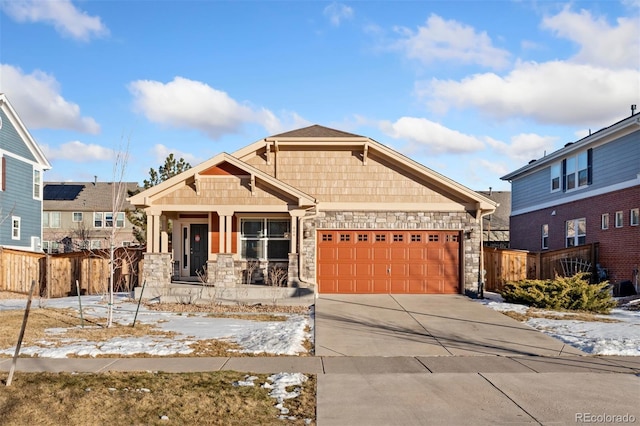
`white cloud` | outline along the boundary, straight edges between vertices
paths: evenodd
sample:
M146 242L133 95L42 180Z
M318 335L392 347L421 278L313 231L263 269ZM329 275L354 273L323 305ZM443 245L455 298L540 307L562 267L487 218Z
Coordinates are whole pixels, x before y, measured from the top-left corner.
M393 138L405 140L409 142L407 149L411 151L423 151L432 154L436 154L455 153L453 154L474 152L484 148L484 143L479 139L448 128L438 123L423 118L407 117L402 117L393 123L386 121L380 123L380 128L384 133Z
M472 27L465 25L453 20L447 20L432 14L428 19L425 25L418 28L416 32L404 27L400 27L395 30L403 37L397 42L395 47L401 49L409 58L417 60L424 64L428 64L440 61L446 61L467 64L475 64L495 69L502 69L509 64L509 52L505 50L494 47L490 38L486 32L479 33Z
M460 108L477 108L484 114L496 118L503 119L511 117L528 117L542 123L597 126L605 125L624 116L629 105L637 102L637 95L640 91L640 71L632 69L612 70L595 66L555 61L545 63L519 62L514 69L504 77L493 73L477 74L459 81L433 79L429 82L421 82L416 85L416 93L428 103L432 110L442 113L451 107Z
M174 158L178 159L182 158L192 166L202 163L203 159L199 158L192 154L182 151L176 149L172 149L162 144L155 144L152 149L152 154L157 164L164 165L167 158L170 154L173 154Z
M20 69L10 65L0 64L0 91L5 93L27 127L36 128L65 129L74 130L87 133L96 134L100 132L100 126L92 117L81 117L80 107L76 104L69 102L61 96L59 84L54 77L44 72L37 70L30 74L26 74Z
M573 41L580 46L579 52L572 58L574 62L610 68L630 68L637 69L640 64L640 43L638 17L626 18L617 18L617 25L612 27L604 17L594 18L588 10L582 10L578 13L572 12L567 5L559 14L545 18L542 22L542 27L551 30L556 36Z
M158 81L140 80L130 83L129 88L134 97L134 105L137 110L142 113L151 121L180 128L186 128L199 130L214 140L218 139L226 134L239 132L245 123L256 123L273 133L289 129L288 125L297 125L306 121L293 112L284 112L285 119L282 119L266 108L253 108L248 105L240 103L232 98L225 92L216 89L202 82L192 80L181 77L175 77L172 81L166 84Z
M325 7L323 14L328 18L332 25L339 26L343 20L350 19L352 18L354 13L352 8L340 3L334 2Z
M487 144L501 156L505 156L519 163L525 163L531 160L541 158L547 153L553 152L558 138L549 136L543 136L531 133L522 133L512 137L510 143L507 143L490 138L487 138Z
M91 16L75 7L70 0L11 0L0 2L0 8L17 22L44 22L53 25L56 30L63 35L82 41L87 41L93 36L98 37L105 36L110 33L99 17Z
M49 160L67 160L75 162L100 161L111 161L115 158L115 154L114 150L94 144L86 144L79 141L72 141L63 144L56 148L53 148L45 144L41 145L43 151Z

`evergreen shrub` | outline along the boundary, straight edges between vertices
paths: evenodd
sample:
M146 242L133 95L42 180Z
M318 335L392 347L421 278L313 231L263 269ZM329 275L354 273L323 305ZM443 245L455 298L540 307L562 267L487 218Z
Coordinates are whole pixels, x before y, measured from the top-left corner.
M500 293L506 303L515 303L543 309L560 310L583 311L598 313L609 313L611 309L618 304L614 301L608 289L609 285L607 281L591 285L588 279L589 274L582 272L570 277L563 277L557 276L552 280L523 280L506 284Z

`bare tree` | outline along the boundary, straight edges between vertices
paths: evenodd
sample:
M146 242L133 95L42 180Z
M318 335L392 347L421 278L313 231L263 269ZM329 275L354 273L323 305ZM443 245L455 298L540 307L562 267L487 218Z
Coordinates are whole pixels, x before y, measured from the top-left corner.
M115 244L118 229L117 226L119 213L124 213L124 206L127 194L126 189L126 184L124 177L128 161L129 149L129 140L128 138L124 147L120 146L116 154L113 167L112 198L112 220L109 238L110 248L110 267L109 292L107 327L111 327L113 322L114 284L114 280L115 270L117 266L114 260Z
M288 277L288 271L285 267L278 265L273 266L269 267L268 274L268 285L273 286L281 287L282 286L286 286L286 280Z

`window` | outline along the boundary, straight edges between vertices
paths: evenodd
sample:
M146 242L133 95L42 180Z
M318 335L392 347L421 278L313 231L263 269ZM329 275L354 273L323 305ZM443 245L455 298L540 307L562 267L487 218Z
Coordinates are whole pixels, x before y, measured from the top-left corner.
M563 162L563 178L564 190L570 190L585 186L591 183L591 176L592 150L588 150L574 156L566 158Z
M43 212L43 227L50 228L60 228L60 223L61 213L59 212Z
M620 228L623 227L623 211L617 211L615 214L615 226L616 228Z
M343 242L349 242L350 240L350 234L340 234L340 241Z
M288 260L288 254L290 250L290 220L284 219L268 219L241 219L241 254L242 258L247 259Z
M376 234L375 239L376 242L385 242L386 240L386 234Z
M89 249L90 245L90 241L88 240L80 240L79 244L79 248L82 250L86 250Z
M630 226L638 226L640 223L640 209L636 208L630 210Z
M49 251L49 242L47 241L43 241L42 244L42 250L46 253L50 252Z
M15 240L20 240L21 219L21 218L16 216L12 216L12 239Z
M119 228L124 228L125 226L125 213L123 212L118 212L116 216L116 227Z
M6 173L6 169L5 160L4 156L0 156L0 191L4 191L5 190L5 186L6 176L5 178Z
M101 247L101 240L91 240L90 247L92 249L100 249Z
M129 241L123 241L122 243L122 247L129 247L131 246L131 242Z
M94 227L99 228L103 227L103 213L101 212L94 212Z
M604 213L601 217L601 228L602 230L606 230L609 229L609 215L608 213Z
M322 234L322 241L332 241L333 239L333 235L331 234Z
M566 247L571 247L579 245L582 245L586 243L586 219L584 218L578 219L570 220L566 222Z
M109 228L113 227L114 223L113 218L113 213L104 213L104 227L108 227Z
M41 190L42 192L41 177L41 171L34 168L33 173L33 197L37 199L41 199L42 197Z
M73 212L72 214L72 218L73 222L82 222L83 220L83 213L81 212Z
M558 163L551 166L551 177L550 175L551 183L551 191L556 191L560 189L561 173L561 165L562 164Z
M548 245L549 229L548 224L544 224L543 226L542 224L542 249L548 249Z
M421 242L421 239L422 235L420 234L411 234L411 242Z
M359 242L367 242L368 240L368 234L358 234L358 238L357 236Z
M439 235L437 234L429 234L428 239L429 242L438 242L439 240Z
M402 242L403 240L403 234L393 234L393 241L396 242Z

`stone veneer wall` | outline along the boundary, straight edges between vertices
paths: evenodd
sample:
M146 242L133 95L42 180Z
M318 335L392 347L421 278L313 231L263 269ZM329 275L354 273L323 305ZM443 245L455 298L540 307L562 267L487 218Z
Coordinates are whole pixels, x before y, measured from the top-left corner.
M318 213L314 219L305 220L303 232L305 236L301 250L304 259L301 268L302 276L309 280L315 280L316 274L316 258L315 260L317 230L326 229L409 230L413 229L430 230L441 230L472 231L468 239L463 233L462 243L464 252L461 261L463 265L463 284L464 292L472 296L476 295L478 291L480 264L480 251L481 239L479 222L468 212L414 212L392 211L383 212L365 211L325 211Z
M171 281L172 271L171 253L144 253L144 262L142 278L142 282L146 282L146 286L150 286L161 287L168 286Z

